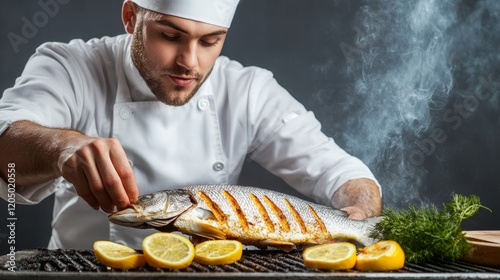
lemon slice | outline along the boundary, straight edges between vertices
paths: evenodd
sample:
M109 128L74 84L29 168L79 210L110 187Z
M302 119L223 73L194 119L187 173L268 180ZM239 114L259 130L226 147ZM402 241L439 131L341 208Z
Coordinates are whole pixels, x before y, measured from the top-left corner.
M195 254L195 250L193 244L185 237L178 234L161 232L158 232L145 237L142 243L142 247L144 255L148 264L153 267L172 269L182 269L188 267L193 261Z
M210 240L197 244L195 247L195 256L194 261L201 264L210 265L219 265L230 264L235 262L241 259L243 250L243 247L241 242L234 240Z
M360 253L357 258L356 269L364 271L384 271L395 270L400 269L404 267L405 260L405 256L404 252L398 243L394 241L390 240L380 241L362 249L359 249Z
M332 243L312 246L305 249L302 254L305 266L309 268L313 268L333 270L347 270L353 268L356 262L356 248L354 244L346 242L339 242L337 243Z
M93 243L94 254L99 262L103 264L112 268L119 269L132 269L141 267L145 266L146 262L145 256L137 252L133 249L129 247L109 241L97 241Z

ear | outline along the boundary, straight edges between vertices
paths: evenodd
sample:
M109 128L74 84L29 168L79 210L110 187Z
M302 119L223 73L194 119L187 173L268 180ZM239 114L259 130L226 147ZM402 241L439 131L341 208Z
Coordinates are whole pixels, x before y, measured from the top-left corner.
M137 12L135 6L133 2L129 0L125 0L122 7L122 21L124 25L124 27L127 33L132 34L134 31L137 18Z

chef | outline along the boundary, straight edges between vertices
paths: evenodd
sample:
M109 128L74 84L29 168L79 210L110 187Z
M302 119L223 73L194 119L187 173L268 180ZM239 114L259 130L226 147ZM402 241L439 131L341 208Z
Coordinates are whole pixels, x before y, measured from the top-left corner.
M107 215L116 208L121 209L136 201L139 195L165 189L198 184L235 184L247 156L284 180L298 191L320 203L343 209L353 218L361 219L379 214L381 206L380 187L369 169L358 159L348 154L321 132L318 120L277 83L269 71L256 67L246 67L220 54L239 0L125 0L122 9L122 20L127 34L85 41L73 40L68 43L45 43L37 49L13 87L4 91L0 104L0 194L6 200L8 195L8 166L15 166L16 203L36 204L50 195L55 195L50 248L90 248L96 239L113 240L139 249L142 239L152 231L127 228L108 223Z

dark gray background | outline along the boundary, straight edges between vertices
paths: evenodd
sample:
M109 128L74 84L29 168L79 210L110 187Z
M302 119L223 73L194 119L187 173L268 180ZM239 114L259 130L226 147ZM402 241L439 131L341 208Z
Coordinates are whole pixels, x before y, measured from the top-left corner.
M256 65L273 71L278 81L309 109L313 111L322 123L324 131L349 152L363 159L371 168L383 186L385 206L405 207L410 203L418 205L433 204L440 206L455 193L478 195L493 212L482 211L464 224L464 229L500 229L499 183L500 163L499 73L500 57L498 50L499 1L439 1L438 7L432 7L427 1L241 0L222 54L248 65ZM49 0L17 0L6 2L0 12L1 59L0 92L12 85L36 47L47 41L68 41L74 38L87 39L124 33L120 17L121 0L69 0L57 2ZM35 206L16 206L16 250L47 246L49 235L53 199L49 198ZM249 160L242 174L241 183L296 193L279 180ZM7 253L7 227L0 227L0 254ZM7 223L7 205L3 200L0 204L0 223ZM58 3L49 14L40 3ZM24 37L22 44L12 43L13 34ZM22 35L27 21L37 27ZM434 138L435 128L442 133ZM459 115L457 107L463 109Z

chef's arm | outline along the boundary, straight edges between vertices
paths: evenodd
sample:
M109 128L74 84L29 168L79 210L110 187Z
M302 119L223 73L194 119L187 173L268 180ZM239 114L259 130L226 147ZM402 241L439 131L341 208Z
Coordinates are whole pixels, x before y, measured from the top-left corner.
M357 219L364 219L368 217L380 215L382 204L380 189L374 181L367 179L354 179L348 181L339 188L334 194L332 200L332 205L335 207L345 211L348 213L350 218Z
M73 184L78 194L94 209L100 208L107 212L111 212L114 205L122 209L138 198L138 190L133 173L124 151L118 140L110 138L98 138L86 136L75 130L48 128L29 121L18 121L11 124L0 137L0 175L5 181L7 177L7 165L14 162L16 170L16 185L25 187L29 187L49 181L62 176L68 181Z

